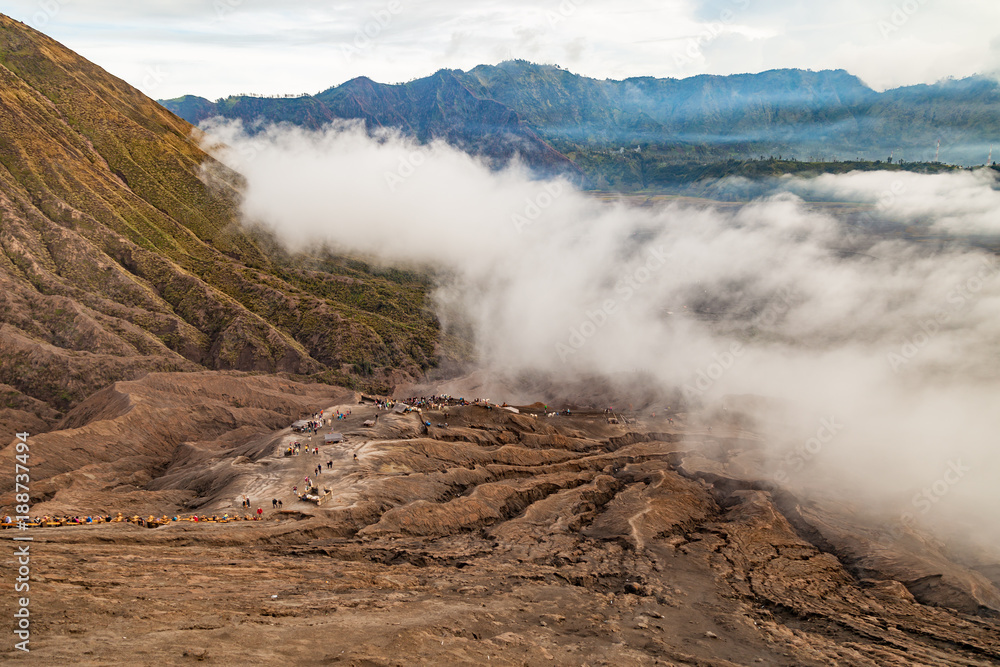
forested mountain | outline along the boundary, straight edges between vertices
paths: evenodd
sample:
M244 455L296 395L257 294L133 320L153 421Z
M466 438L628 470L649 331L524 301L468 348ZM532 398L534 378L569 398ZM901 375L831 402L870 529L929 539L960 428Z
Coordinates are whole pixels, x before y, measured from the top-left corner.
M449 69L403 84L383 85L361 77L315 95L295 98L230 97L214 102L191 96L160 102L193 124L214 116L243 119L248 125L284 121L315 129L336 118L363 119L369 127L396 127L421 140L443 138L470 151L504 160L516 149L539 169L572 169L565 157L597 181L634 159L627 152L647 153L653 171L664 164L752 159L771 155L810 161L897 160L976 165L986 163L992 143L1000 146L1000 85L991 78L975 77L877 92L844 70L828 71L781 70L726 76L698 76L685 79L632 78L620 81L586 78L557 67L510 60L495 66L481 65L467 72Z

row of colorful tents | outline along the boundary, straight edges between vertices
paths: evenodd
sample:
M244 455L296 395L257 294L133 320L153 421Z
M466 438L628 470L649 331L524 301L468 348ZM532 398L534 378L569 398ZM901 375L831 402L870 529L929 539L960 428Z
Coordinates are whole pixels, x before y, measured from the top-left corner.
M175 522L222 523L245 521L261 521L261 516L248 514L240 515L195 515L183 516L177 515L170 517L166 515L159 517L152 515L145 517L135 515L128 517L119 512L116 516L106 515L79 517L34 517L23 523L26 528L61 527L66 526L95 525L107 523L128 523L150 527L156 527ZM1 529L19 528L22 524L7 516L0 524Z

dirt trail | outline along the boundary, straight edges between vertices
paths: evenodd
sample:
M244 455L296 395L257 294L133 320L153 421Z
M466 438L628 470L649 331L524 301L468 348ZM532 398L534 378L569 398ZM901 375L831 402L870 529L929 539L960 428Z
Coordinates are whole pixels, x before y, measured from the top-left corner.
M409 415L396 415L369 405L348 403L329 406L323 412L324 426L315 434L304 434L285 429L270 455L263 457L232 486L233 496L232 501L220 500L205 506L204 511L212 513L240 510L240 501L244 495L250 498L254 512L258 506L263 509L265 518L277 513L272 506L272 499L282 500L282 510L292 510L315 515L319 509L315 503L299 500L293 487L301 494L305 488L305 478L309 477L310 483L332 491L332 497L321 506L324 511L350 506L358 498L353 486L363 477L367 458L365 448L382 429L363 427L364 421L378 417L381 426L410 422L415 418ZM344 440L334 444L324 444L324 436L330 433L345 434ZM301 444L300 454L285 457L285 450L297 442ZM347 414L349 409L350 416L340 420L334 416L338 413ZM322 471L317 475L316 466L322 466ZM329 461L333 463L332 468L326 468ZM313 453L314 448L318 448L318 454Z

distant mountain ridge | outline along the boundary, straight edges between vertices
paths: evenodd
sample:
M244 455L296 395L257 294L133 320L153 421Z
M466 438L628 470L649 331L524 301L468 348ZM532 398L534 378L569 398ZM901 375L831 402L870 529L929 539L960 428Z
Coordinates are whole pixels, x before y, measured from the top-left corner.
M514 110L488 97L476 96L454 72L443 70L431 76L402 86L386 86L362 76L313 96L294 98L231 97L216 103L197 97L190 96L159 102L192 125L214 116L243 120L248 128L262 121L267 124L285 122L316 130L337 119L361 119L370 128L397 128L421 141L443 139L468 151L504 162L517 153L535 167L554 170L573 170L573 164L536 134L534 130L522 122Z
M403 84L380 84L362 76L312 96L293 98L230 97L213 102L193 95L159 102L194 125L215 115L255 123L287 122L315 129L335 119L363 119L369 127L396 127L422 141L441 137L467 150L503 160L517 150L536 168L562 169L580 163L579 153L650 149L664 162L745 159L773 153L798 159L939 161L967 165L985 164L992 144L1000 145L1000 83L982 76L877 92L844 70L811 71L790 69L724 76L704 75L681 79L642 77L620 80L599 80L577 75L562 68L514 60L467 70L446 70Z

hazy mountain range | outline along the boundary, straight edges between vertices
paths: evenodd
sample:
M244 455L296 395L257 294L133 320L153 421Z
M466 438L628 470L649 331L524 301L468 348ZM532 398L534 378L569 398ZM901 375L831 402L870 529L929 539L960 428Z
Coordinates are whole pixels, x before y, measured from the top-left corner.
M632 171L653 172L664 164L752 159L771 155L810 161L897 160L974 165L986 164L994 142L1000 149L1000 84L991 78L975 77L877 92L846 71L781 70L726 76L698 76L685 79L630 78L622 81L589 79L558 67L511 60L495 66L481 65L469 71L445 70L404 84L382 85L362 76L312 96L288 98L239 95L213 101L190 95L160 103L194 125L213 116L242 120L250 128L280 121L315 129L335 119L361 119L370 127L394 127L423 141L441 137L468 150L503 160L516 150L537 169L581 169L596 182L613 183L623 164L646 160Z

